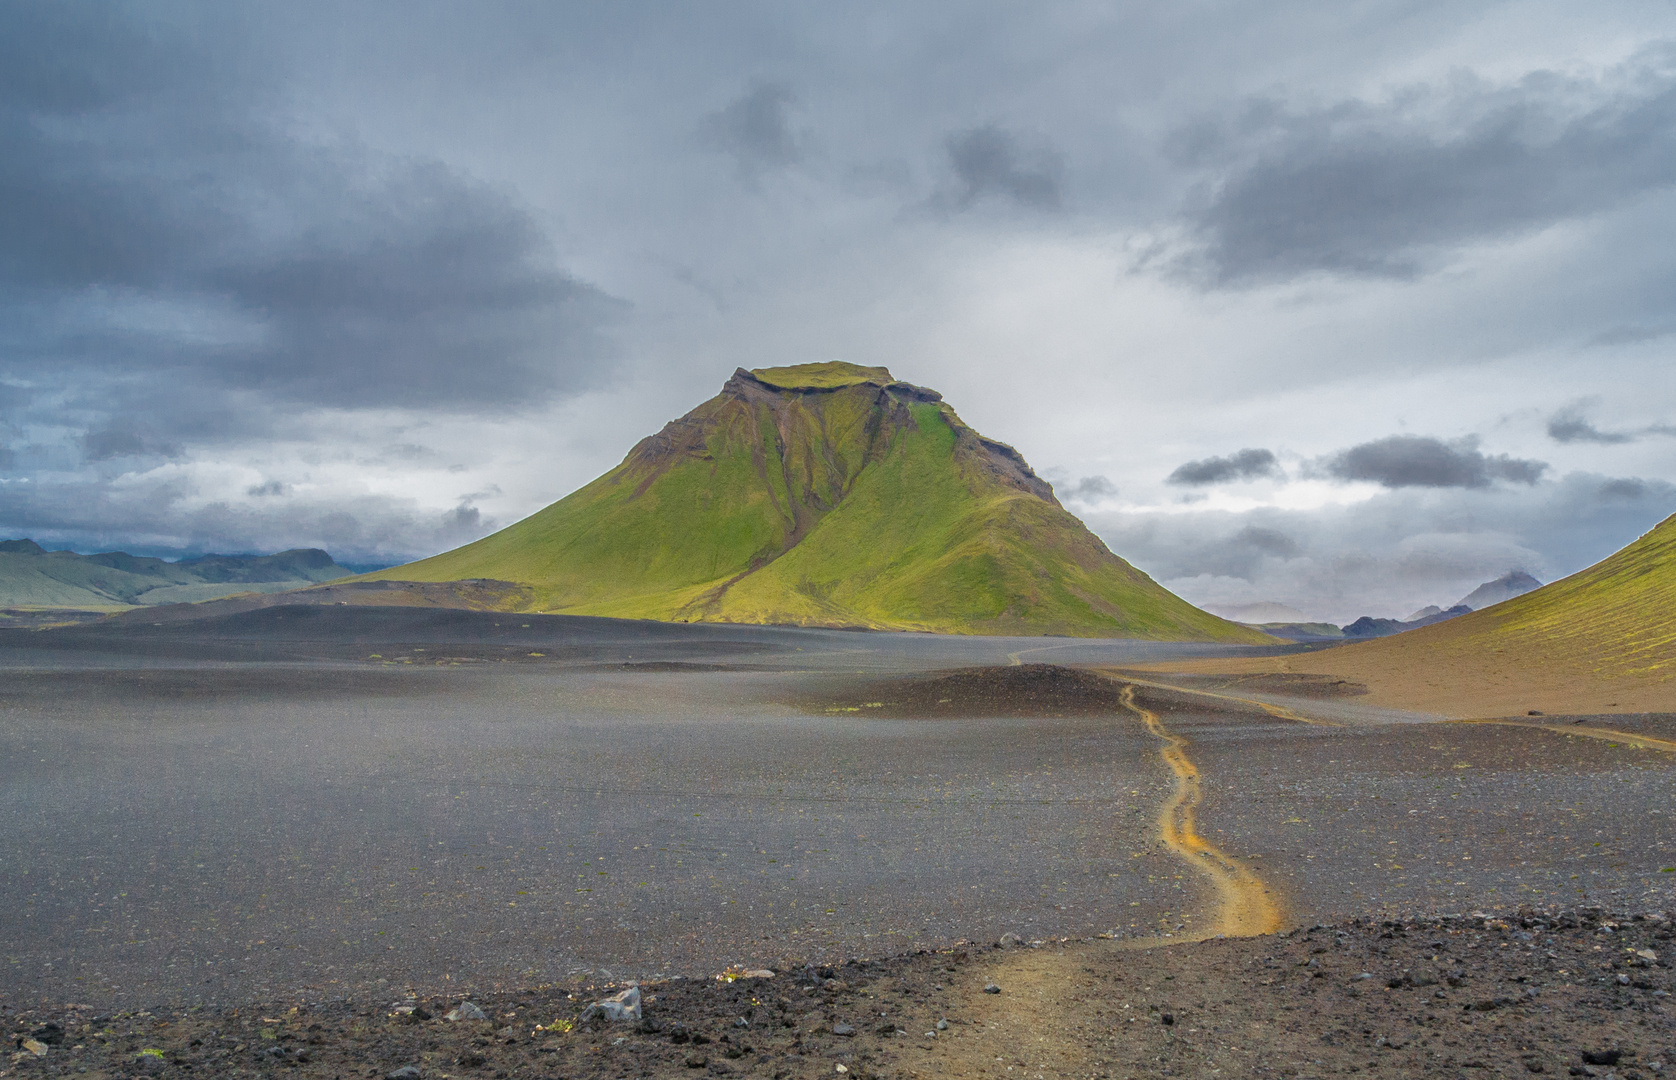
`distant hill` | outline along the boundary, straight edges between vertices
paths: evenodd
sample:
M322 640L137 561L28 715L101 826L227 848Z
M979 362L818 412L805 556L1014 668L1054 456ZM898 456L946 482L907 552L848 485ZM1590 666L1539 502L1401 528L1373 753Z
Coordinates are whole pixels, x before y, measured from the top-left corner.
M1490 582L1483 583L1457 603L1477 611L1535 590L1542 586L1541 581L1521 570L1514 570Z
M1344 637L1343 628L1330 623L1316 622L1281 622L1251 624L1256 628L1275 637L1300 642L1317 642L1334 640Z
M1267 671L1319 675L1368 685L1367 703L1460 716L1491 716L1611 712L1676 712L1676 518L1675 514L1615 554L1581 572L1481 610L1395 636L1326 649L1308 655L1267 660L1208 661L1171 665L1178 670L1248 674Z
M351 571L336 564L326 552L316 549L296 549L265 556L210 555L174 562L116 552L82 555L67 551L47 551L30 539L0 541L0 607L100 610L205 600L246 592L276 592L349 576Z
M1407 621L1376 618L1365 616L1341 628L1343 637L1353 639L1384 637L1430 625L1467 614L1471 609L1461 604L1441 611L1434 606L1417 613Z
M371 579L439 582L487 578L529 587L519 610L683 621L762 623L991 634L1051 634L1261 643L1271 637L1198 610L1119 558L1062 506L1016 450L971 430L937 392L896 380L887 369L835 362L735 372L718 395L637 444L619 466L537 514L463 548L370 575Z
M1541 587L1541 582L1525 572L1516 570L1481 585L1447 610L1431 605L1414 612L1405 621L1365 616L1342 628L1343 637L1356 639L1382 637L1415 629L1494 605Z

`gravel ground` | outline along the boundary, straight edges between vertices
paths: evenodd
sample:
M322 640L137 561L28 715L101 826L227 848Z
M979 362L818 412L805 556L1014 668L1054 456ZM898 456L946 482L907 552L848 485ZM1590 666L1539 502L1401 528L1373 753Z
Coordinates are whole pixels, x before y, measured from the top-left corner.
M933 1077L1325 1076L1356 1073L1416 1077L1563 1075L1641 1078L1676 1074L1676 1020L1671 1009L1673 924L1659 912L1627 915L1584 909L1383 921L1354 920L1259 939L1202 941L1144 949L1102 941L973 946L752 977L678 980L644 984L641 1020L587 1020L585 1006L616 987L548 983L476 998L485 1020L448 1020L459 997L402 997L105 1014L83 1007L23 1011L4 1017L19 1045L8 1072L24 1076L231 1076L484 1078L736 1075L770 1077Z
M1676 909L1676 756L1654 745L1676 717L1524 717L1518 727L1435 723L1370 707L1346 687L1282 685L1310 725L1250 704L1146 686L1136 692L1198 770L1200 834L1284 896L1292 925L1331 924L1279 937L1216 940L1209 879L1158 839L1158 815L1177 783L1115 682L1033 659L1111 666L1159 656L1160 646L629 624L453 611L280 610L118 633L96 626L0 637L0 1016L14 1025L13 1074L224 1075L542 1077L739 1074L770 1076L1305 1076L1361 1071L1399 1075L1654 1075L1671 1058L1669 922L1650 913ZM582 1024L582 1007L630 979L645 987L644 1024ZM442 1020L465 997L493 1020ZM738 965L778 975L717 981ZM1040 946L993 948L1007 932Z

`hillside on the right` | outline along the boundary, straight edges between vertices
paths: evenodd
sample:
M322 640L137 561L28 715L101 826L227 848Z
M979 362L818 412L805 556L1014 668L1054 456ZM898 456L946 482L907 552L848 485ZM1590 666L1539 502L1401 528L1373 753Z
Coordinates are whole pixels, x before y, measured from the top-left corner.
M1676 514L1612 555L1578 573L1481 610L1393 636L1280 657L1200 661L1169 664L1170 670L1203 674L1317 676L1364 688L1368 704L1455 717L1552 715L1676 711Z

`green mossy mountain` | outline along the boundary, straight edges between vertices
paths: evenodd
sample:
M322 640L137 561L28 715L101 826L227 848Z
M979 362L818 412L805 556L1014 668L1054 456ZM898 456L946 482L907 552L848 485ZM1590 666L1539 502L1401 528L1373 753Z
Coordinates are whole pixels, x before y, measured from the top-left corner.
M718 395L636 445L620 465L562 500L498 533L444 554L367 576L386 580L443 581L483 578L517 582L533 590L527 610L661 620L833 626L980 634L1060 635L1272 643L1266 635L1210 615L1179 599L1119 558L1060 504L1015 449L973 432L934 391L897 381L887 369L834 362L736 372Z

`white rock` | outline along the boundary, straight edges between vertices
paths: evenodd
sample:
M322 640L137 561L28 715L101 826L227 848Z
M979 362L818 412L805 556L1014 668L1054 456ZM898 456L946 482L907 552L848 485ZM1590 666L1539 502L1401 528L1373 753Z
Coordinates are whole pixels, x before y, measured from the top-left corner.
M639 1021L642 1017L641 991L637 985L610 997L595 1002L582 1013L582 1020L602 1018L612 1022L627 1020Z

